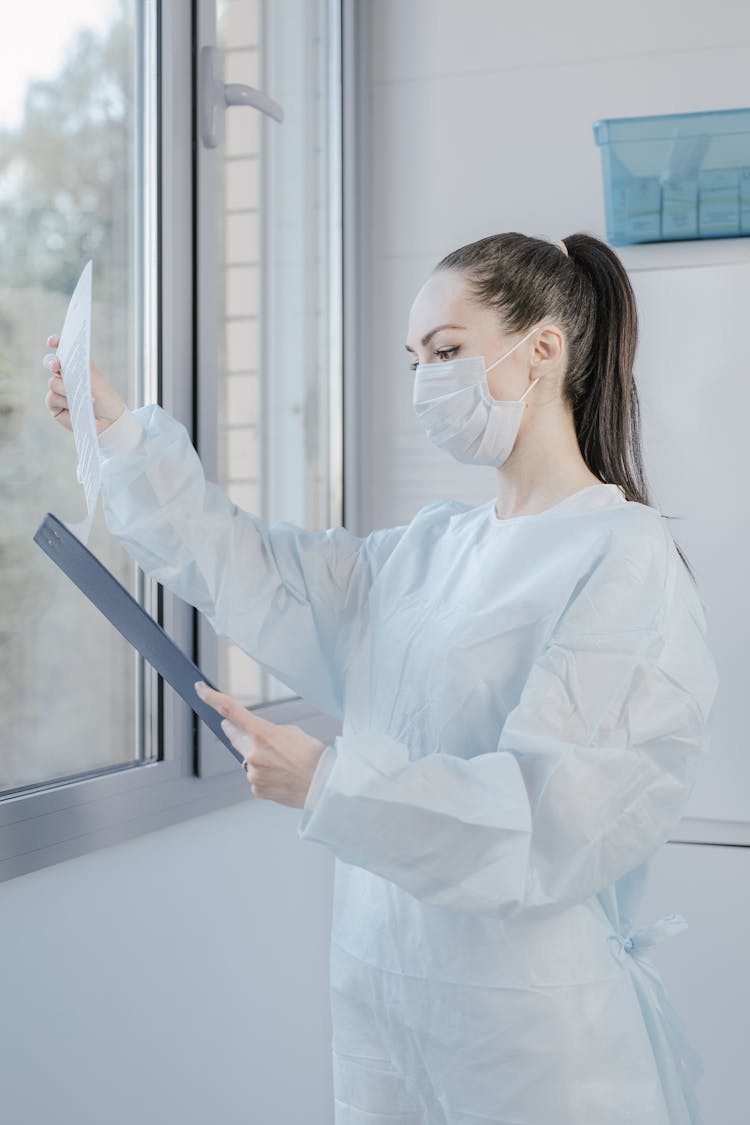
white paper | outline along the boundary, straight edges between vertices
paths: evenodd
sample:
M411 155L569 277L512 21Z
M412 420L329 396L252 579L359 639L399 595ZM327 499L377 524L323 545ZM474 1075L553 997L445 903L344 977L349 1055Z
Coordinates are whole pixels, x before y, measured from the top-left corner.
M88 540L95 512L101 484L100 455L92 398L90 363L91 343L92 275L92 260L88 260L82 271L69 304L56 353L60 362L77 454L77 478L84 488L87 511L85 519L77 523L65 523L84 545Z

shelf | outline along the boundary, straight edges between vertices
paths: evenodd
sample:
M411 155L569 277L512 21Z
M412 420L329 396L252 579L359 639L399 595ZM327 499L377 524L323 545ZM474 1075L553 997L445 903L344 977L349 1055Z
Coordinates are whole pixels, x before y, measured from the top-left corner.
M693 268L722 265L740 265L750 263L750 236L727 238L687 240L649 243L612 247L629 272L648 270Z

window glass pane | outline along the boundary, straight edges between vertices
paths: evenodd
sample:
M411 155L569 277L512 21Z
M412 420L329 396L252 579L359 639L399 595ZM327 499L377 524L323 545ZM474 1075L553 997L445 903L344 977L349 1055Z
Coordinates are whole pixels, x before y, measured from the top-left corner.
M330 289L330 216L337 175L331 158L334 128L330 116L330 88L335 79L330 62L329 0L217 0L217 45L224 51L225 82L252 85L282 104L285 119L280 123L252 109L231 107L226 113L226 136L219 165L218 201L224 300L218 362L220 388L218 414L219 480L233 501L270 524L284 519L316 531L341 520L333 512L330 475L329 393L335 356ZM294 697L289 689L226 639L219 639L219 677L221 688L250 705Z
M140 227L137 182L142 127L139 40L143 29L139 0L70 0L56 5L44 0L26 0L13 8L0 71L0 371L0 790L9 790L132 761L141 752L136 719L137 662L131 648L33 541L33 533L48 510L69 523L85 516L85 497L77 480L73 434L53 422L44 404L49 372L42 365L47 336L61 331L69 299L84 263L93 258L92 357L128 403L138 405L142 391L134 375L138 353L134 293L136 246ZM126 586L135 594L135 566L106 530L100 505L88 545Z

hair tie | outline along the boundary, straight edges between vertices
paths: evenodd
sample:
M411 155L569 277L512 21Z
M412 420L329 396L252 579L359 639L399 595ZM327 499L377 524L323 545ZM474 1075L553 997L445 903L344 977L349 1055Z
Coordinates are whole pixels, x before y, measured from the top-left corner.
M569 256L567 248L565 244L562 240L554 240L554 244L559 247L566 256Z

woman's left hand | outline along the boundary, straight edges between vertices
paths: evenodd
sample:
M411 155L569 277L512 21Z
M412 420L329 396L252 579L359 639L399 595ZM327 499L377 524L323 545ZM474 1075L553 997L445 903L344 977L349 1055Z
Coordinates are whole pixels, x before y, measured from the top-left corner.
M239 702L199 681L194 686L199 697L225 717L221 725L233 746L246 756L243 765L255 796L293 807L303 808L315 769L326 745L297 726L275 724L249 711Z

